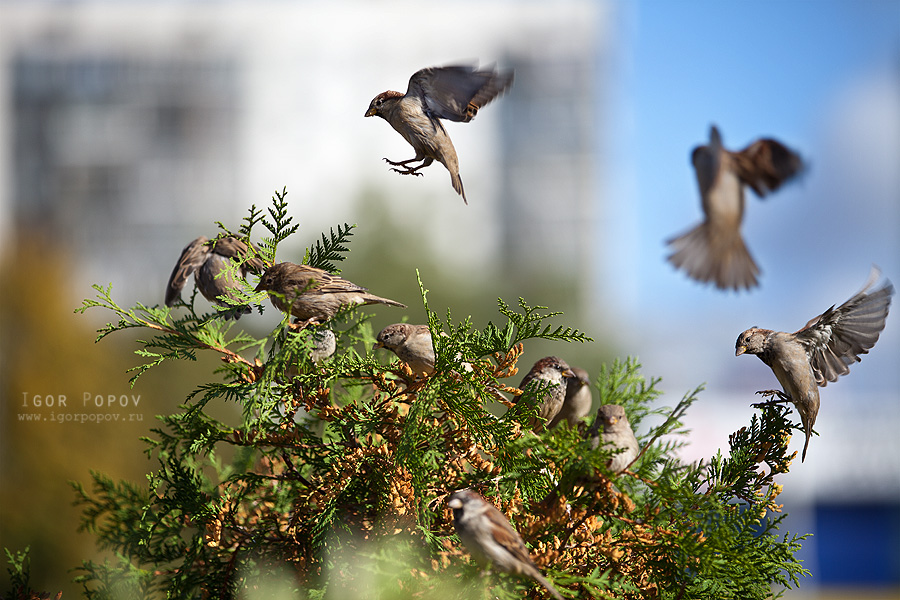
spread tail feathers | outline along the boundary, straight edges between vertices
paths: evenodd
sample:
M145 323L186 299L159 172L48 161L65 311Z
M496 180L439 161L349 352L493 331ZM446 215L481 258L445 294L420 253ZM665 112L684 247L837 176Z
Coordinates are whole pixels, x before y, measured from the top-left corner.
M677 268L683 269L691 278L703 282L713 281L718 288L740 290L744 288L749 289L758 285L757 278L759 270L737 230L720 232L706 221L684 234L668 241L673 251L667 259Z

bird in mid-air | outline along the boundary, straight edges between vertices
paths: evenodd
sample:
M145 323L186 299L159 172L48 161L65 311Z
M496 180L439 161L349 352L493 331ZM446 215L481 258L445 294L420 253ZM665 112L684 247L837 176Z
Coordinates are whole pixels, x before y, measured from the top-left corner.
M713 282L718 288L740 290L758 286L757 277L760 271L745 244L740 231L745 205L745 187L749 186L761 199L803 170L804 164L799 155L776 140L765 138L757 140L742 150L735 152L724 149L718 127L711 126L709 143L695 148L691 155L700 193L704 220L691 230L667 241L673 252L667 258L676 268L683 269L689 277L701 282Z
M513 80L513 71L500 71L493 68L480 69L474 66L426 67L411 75L406 93L387 91L375 96L365 113L366 117L379 116L386 120L416 151L415 158L399 161L384 160L395 168L391 169L405 175L421 175L420 170L430 165L436 160L445 166L449 172L454 190L467 202L455 149L441 120L470 122L480 109L509 88ZM418 166L409 165L421 161Z
M869 291L880 276L880 272L874 268L863 289L837 308L833 306L807 323L803 328L794 333L779 332L755 327L741 333L736 342L735 355L754 354L771 368L784 391L772 393L780 396L782 400L792 402L797 408L806 435L802 456L804 461L812 430L820 405L818 386L823 387L849 372L849 365L860 360L860 355L865 354L874 346L884 328L894 288L888 280L879 288Z

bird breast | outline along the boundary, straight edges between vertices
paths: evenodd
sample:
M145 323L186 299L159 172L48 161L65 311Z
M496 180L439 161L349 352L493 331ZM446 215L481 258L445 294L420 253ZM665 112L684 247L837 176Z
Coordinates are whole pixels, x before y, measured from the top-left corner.
M794 340L790 334L780 333L774 333L771 337L765 358L785 392L796 402L818 401L818 387L815 380L815 375L810 364L808 355L802 345Z
M711 186L702 194L703 204L703 209L709 221L719 224L726 224L736 227L740 225L742 219L744 207L744 195L743 184L734 171L727 167L727 162L723 162L723 167L717 173Z
M404 98L400 103L397 111L393 113L389 119L391 124L418 153L435 159L443 163L443 153L448 148L452 151L453 146L441 122L436 118L432 118L427 115L418 99L412 98Z

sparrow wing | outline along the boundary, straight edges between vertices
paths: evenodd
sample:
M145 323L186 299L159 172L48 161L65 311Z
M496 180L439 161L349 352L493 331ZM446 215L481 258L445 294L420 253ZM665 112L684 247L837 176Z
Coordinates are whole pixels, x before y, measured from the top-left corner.
M185 247L171 274L166 287L165 300L166 306L172 306L178 299L187 280L198 268L204 264L211 250L207 244L210 240L202 235L194 240Z
M325 294L332 293L363 292L367 292L367 288L362 287L338 276L332 274L324 270L306 265L301 265L306 273L303 277L305 282L303 287L309 286L308 289L313 292ZM309 281L313 281L312 285Z
M221 256L230 259L245 259L249 251L247 244L240 240L233 237L226 237L218 240L215 245L213 251ZM256 273L260 273L265 269L264 264L258 256L254 257L246 261L243 267L245 271L250 271ZM258 253L258 249L254 248Z
M859 356L874 346L884 328L893 292L893 286L889 281L874 291L868 292L880 276L880 271L873 267L869 278L862 290L837 308L833 306L807 323L805 327L794 334L806 349L818 386L824 386L849 372L849 365L861 360Z
M518 560L528 565L534 566L532 559L521 537L515 530L504 515L495 507L491 504L487 502L487 509L484 516L492 523L492 533L495 541Z
M478 109L484 106L507 89L513 81L512 71L498 72L493 69L479 70L473 66L426 67L412 75L409 81L407 96L416 96L420 98L427 113L434 117L455 121L469 122L474 116Z
M761 198L776 190L784 183L792 178L803 170L804 164L802 158L795 152L776 140L766 138L757 140L741 151L731 153L735 163L735 169L738 176L744 183L752 188L757 195Z

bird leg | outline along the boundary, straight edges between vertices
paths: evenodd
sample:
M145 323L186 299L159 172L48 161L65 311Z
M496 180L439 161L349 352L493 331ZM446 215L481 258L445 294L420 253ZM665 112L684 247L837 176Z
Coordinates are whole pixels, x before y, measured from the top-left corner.
M390 170L405 175L410 175L423 176L418 171L423 168L429 166L434 161L429 156L422 159L416 158L396 162L385 158L382 160L395 167L402 167L402 169L393 168ZM411 163L418 161L418 160L422 160L422 164L414 167L407 166Z
M293 322L288 325L291 330L297 332L302 330L311 324L316 325L321 325L317 317L314 317L309 319L300 321L299 317Z
M765 397L774 398L776 395L778 399L770 399L765 402L752 404L751 406L755 408L788 402L792 402L792 398L780 390L764 390L758 391L756 393Z

